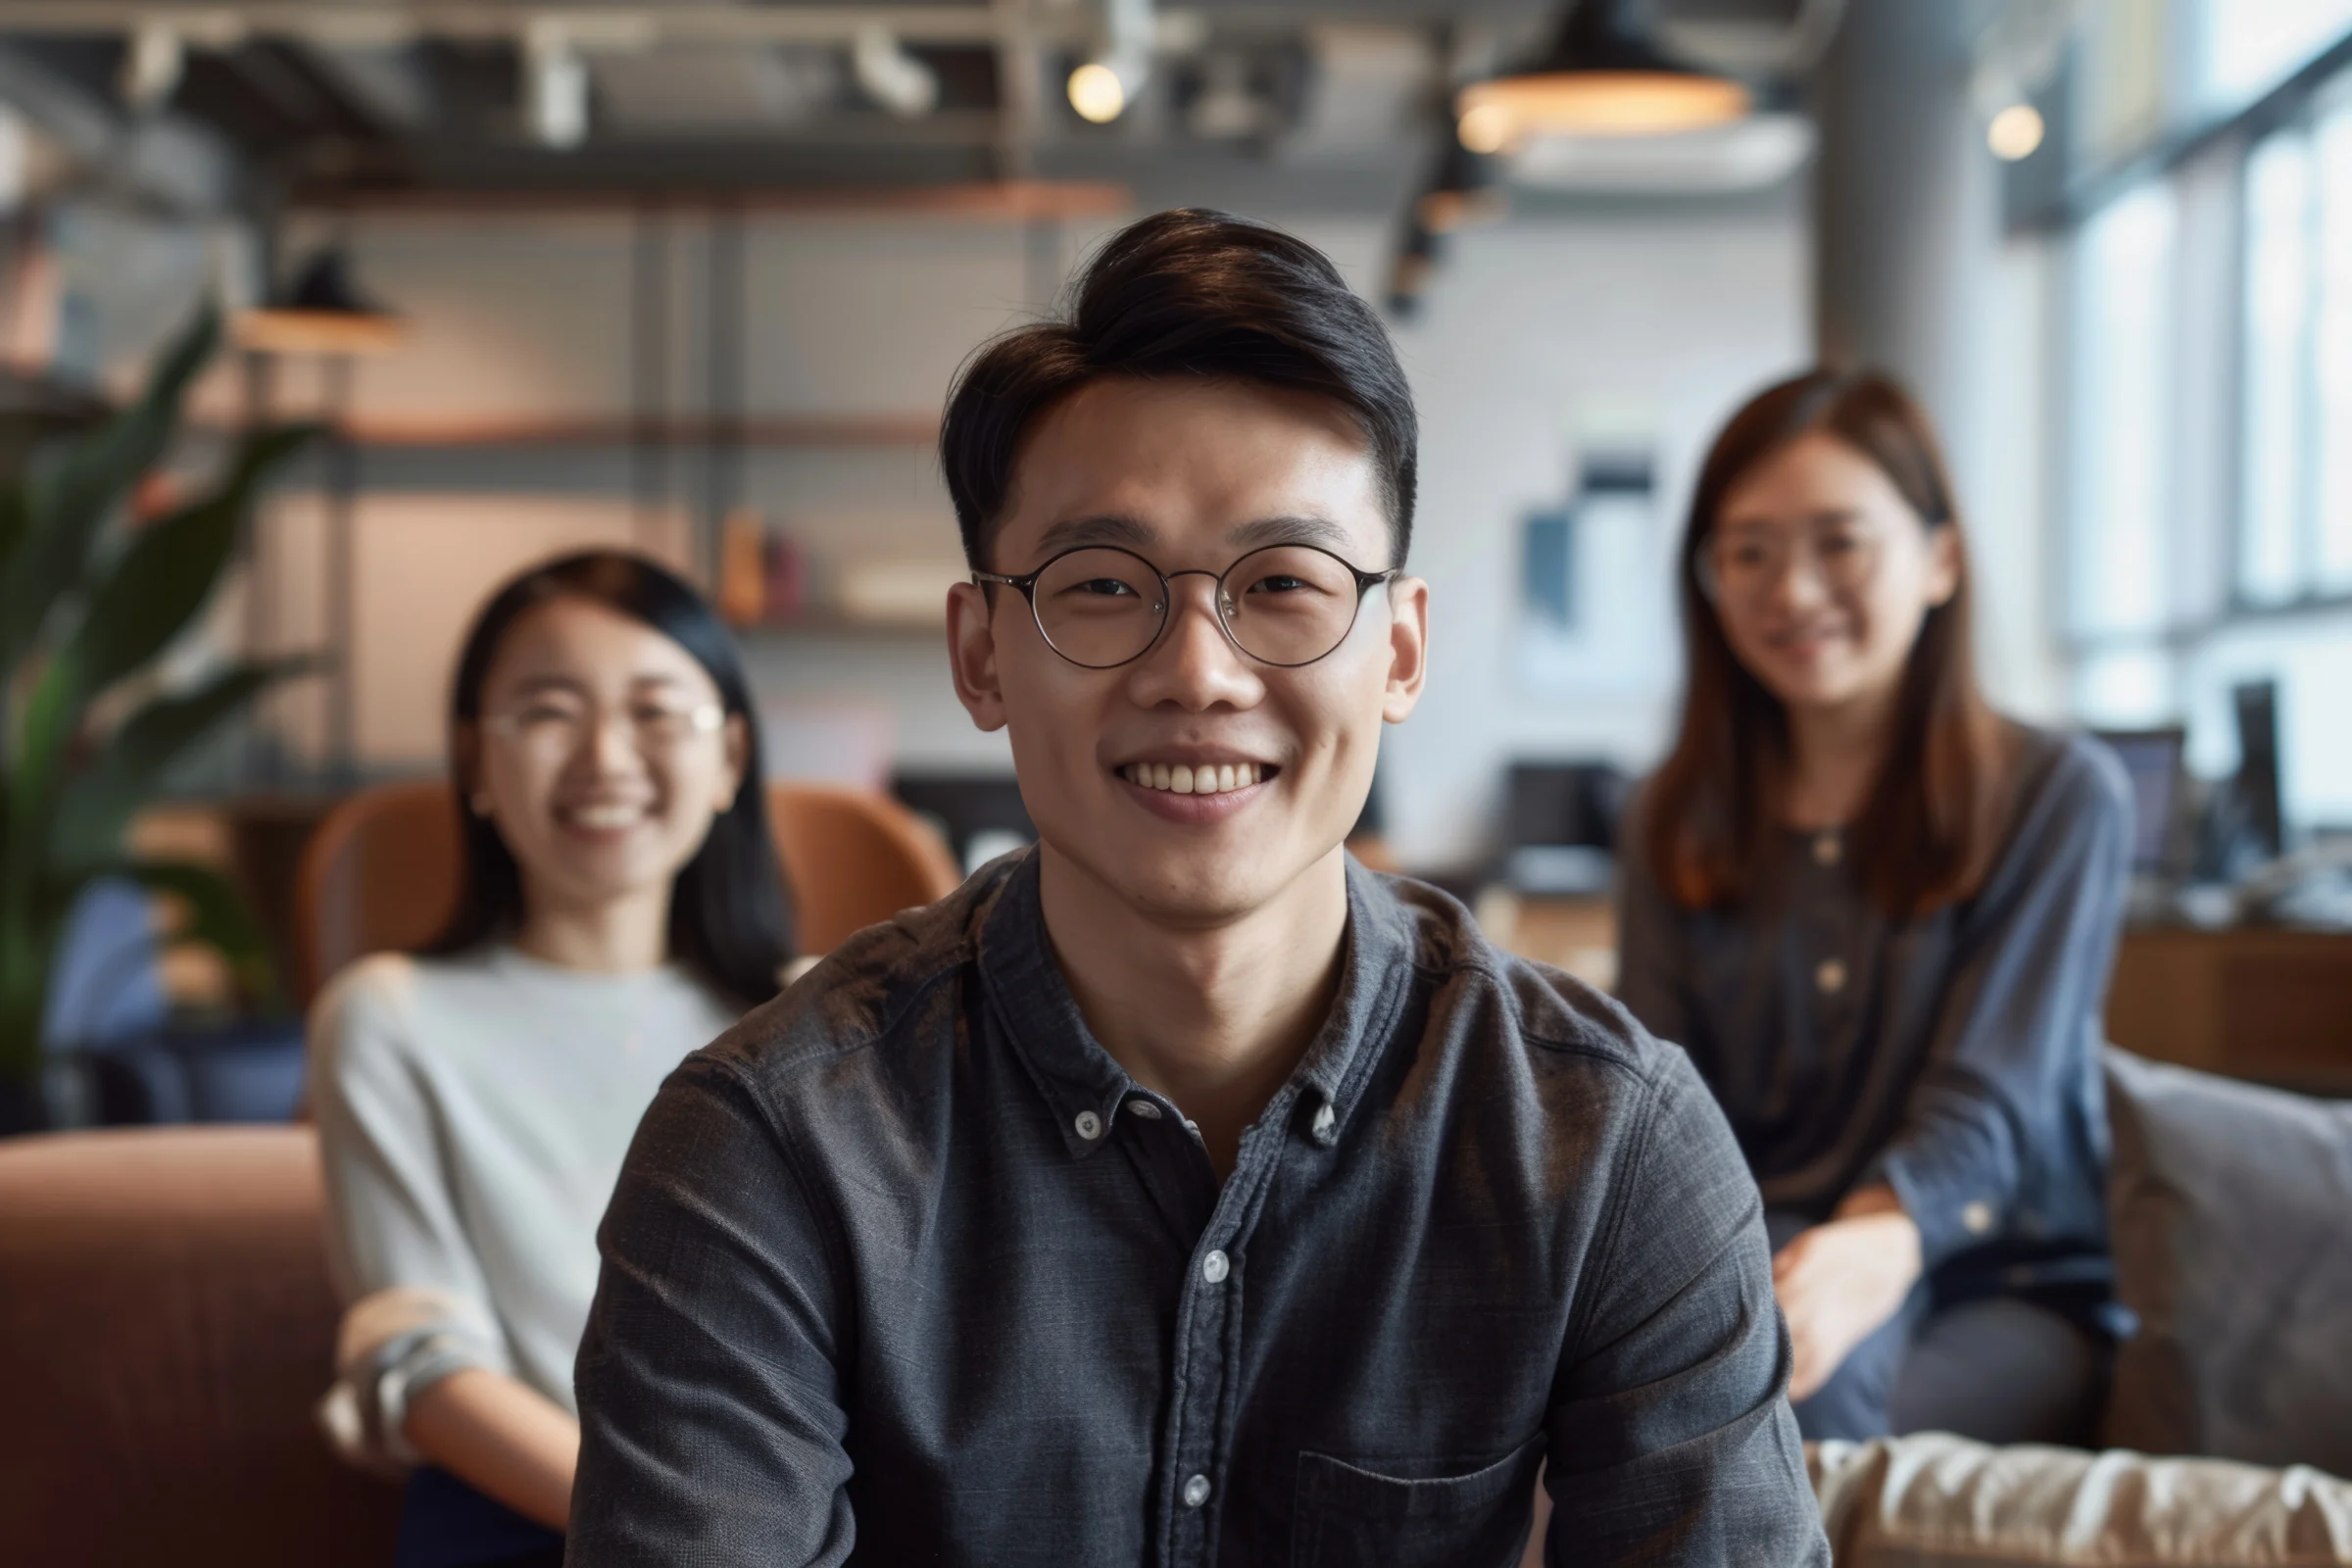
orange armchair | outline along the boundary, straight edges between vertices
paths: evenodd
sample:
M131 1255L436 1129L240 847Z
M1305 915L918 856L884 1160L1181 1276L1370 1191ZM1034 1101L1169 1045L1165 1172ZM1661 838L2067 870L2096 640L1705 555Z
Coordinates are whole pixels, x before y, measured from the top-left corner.
M334 971L369 953L417 947L446 924L460 886L459 806L447 782L416 780L368 788L346 800L322 822L304 852L298 877L296 933L301 1002L306 1005ZM933 902L960 884L961 874L936 831L897 802L872 792L819 784L772 783L767 788L770 827L794 906L795 929L802 952L822 955L855 931L906 907Z

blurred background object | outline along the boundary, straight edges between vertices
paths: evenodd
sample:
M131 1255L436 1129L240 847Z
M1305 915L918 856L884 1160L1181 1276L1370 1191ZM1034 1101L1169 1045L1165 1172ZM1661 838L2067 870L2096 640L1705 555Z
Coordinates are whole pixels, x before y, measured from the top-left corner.
M184 394L217 346L220 322L207 307L176 335L134 403L82 434L38 448L0 495L0 1132L52 1120L50 1054L91 1049L154 1031L161 1023L154 974L164 947L195 944L222 959L240 1001L267 1006L277 989L266 943L234 882L201 861L136 854L125 838L131 820L175 762L304 661L253 659L174 671L164 657L210 605L259 487L313 432L298 426L250 430L202 493L182 500L157 470L177 430ZM169 901L168 928L153 931L137 887Z

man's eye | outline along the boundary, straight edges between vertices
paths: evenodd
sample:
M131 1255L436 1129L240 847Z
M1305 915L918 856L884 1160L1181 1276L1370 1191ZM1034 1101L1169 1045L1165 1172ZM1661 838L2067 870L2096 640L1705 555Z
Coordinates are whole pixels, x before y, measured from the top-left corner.
M1860 549L1863 542L1859 536L1851 533L1839 532L1827 535L1820 541L1820 548L1826 555L1840 555L1849 554Z
M531 704L519 709L515 714L515 722L528 727L539 727L576 722L578 716L569 709L555 704Z
M1075 585L1075 591L1083 594L1112 597L1124 595L1135 597L1135 591L1131 586L1117 579L1109 578L1086 579Z
M1290 574L1273 574L1257 580L1247 592L1253 594L1263 592L1280 594L1311 589L1313 585L1305 579Z

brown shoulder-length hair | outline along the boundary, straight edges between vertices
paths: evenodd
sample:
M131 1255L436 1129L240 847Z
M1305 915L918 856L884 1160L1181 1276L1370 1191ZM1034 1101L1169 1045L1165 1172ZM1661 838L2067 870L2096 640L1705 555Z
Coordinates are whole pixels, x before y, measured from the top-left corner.
M1687 681L1678 741L1646 790L1634 848L1676 903L1694 908L1739 904L1750 891L1775 830L1773 807L1790 760L1785 707L1736 657L1701 580L1701 556L1728 493L1763 461L1806 433L1829 434L1876 463L1929 528L1954 530L1958 577L1951 597L1926 614L1905 668L1893 735L1869 798L1847 836L1847 852L1874 903L1900 919L1966 898L1981 884L2007 811L2008 732L1980 692L1974 669L1967 551L1946 469L1926 415L1897 383L1880 372L1816 369L1766 388L1734 415L1713 445L1698 476L1679 553L1678 591L1685 630Z

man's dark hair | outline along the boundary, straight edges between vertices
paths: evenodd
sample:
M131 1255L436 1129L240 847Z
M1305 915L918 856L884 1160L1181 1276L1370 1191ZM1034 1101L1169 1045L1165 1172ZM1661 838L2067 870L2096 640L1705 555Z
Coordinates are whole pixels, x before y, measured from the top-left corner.
M1408 385L1381 321L1320 251L1278 229L1211 210L1176 209L1139 220L1108 239L1075 282L1066 317L1016 328L990 342L965 364L951 393L940 433L942 462L967 559L976 569L988 568L987 550L1008 500L1019 444L1034 418L1091 381L1110 376L1191 376L1252 382L1330 397L1350 410L1368 440L1391 525L1393 567L1404 564L1417 484L1417 419Z

